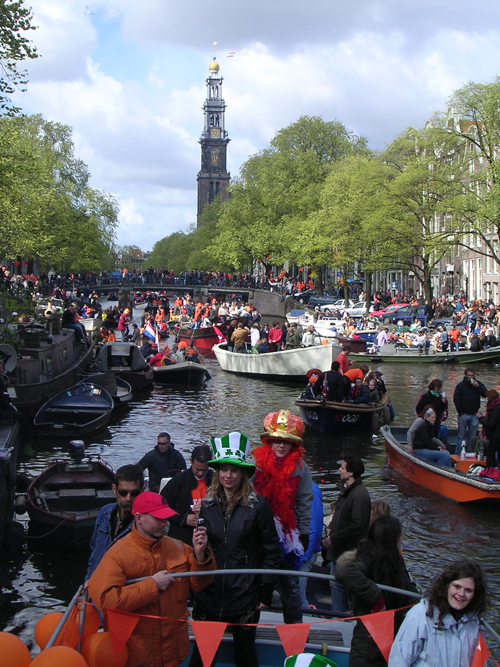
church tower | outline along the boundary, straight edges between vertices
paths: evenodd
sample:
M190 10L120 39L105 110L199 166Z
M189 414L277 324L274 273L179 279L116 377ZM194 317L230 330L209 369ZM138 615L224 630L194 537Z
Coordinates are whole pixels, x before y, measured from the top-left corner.
M198 190L197 215L197 226L199 226L202 212L206 204L211 203L219 194L223 202L229 198L228 189L231 176L227 170L227 145L229 141L228 134L225 129L225 102L222 96L222 88L223 78L219 76L219 67L214 54L212 62L209 67L210 74L206 80L207 90L207 96L203 106L204 116L204 128L199 142L201 146L201 168L197 176Z

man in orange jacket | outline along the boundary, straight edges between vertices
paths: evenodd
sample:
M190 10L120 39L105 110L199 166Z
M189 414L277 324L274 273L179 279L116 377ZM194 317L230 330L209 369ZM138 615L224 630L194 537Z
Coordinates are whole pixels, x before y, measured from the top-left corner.
M95 605L103 612L105 629L107 629L107 608L142 614L127 643L129 654L126 667L178 667L188 655L189 649L187 600L190 588L194 591L200 591L214 580L212 576L174 579L169 573L214 570L216 566L211 550L207 546L206 527L197 527L193 534L193 548L179 541L163 535L168 518L176 514L168 505L163 497L153 492L143 492L137 496L132 507L134 522L131 532L111 546L104 555L88 582L89 593ZM136 583L126 585L126 580L144 578Z

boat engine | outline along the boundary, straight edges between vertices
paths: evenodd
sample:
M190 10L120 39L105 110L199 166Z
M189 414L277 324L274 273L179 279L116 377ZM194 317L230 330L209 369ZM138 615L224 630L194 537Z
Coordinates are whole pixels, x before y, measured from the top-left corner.
M76 464L80 464L85 456L85 449L84 442L80 440L74 440L70 442L69 450L69 454Z

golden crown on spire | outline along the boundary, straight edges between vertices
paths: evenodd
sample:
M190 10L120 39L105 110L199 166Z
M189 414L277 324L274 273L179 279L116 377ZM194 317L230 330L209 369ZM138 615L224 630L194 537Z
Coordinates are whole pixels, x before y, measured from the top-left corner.
M209 70L211 74L217 74L219 71L219 64L216 62L215 49L217 42L213 42L213 56L212 61L209 67Z

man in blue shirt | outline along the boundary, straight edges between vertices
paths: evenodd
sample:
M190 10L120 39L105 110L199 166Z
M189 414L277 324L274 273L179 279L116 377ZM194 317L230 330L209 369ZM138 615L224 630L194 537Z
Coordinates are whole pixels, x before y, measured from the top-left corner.
M128 533L132 525L132 516L131 512L134 499L144 490L144 482L143 469L138 465L124 465L116 471L112 489L116 498L116 503L110 503L101 508L97 517L90 545L91 550L86 577L86 581L96 568L105 552L113 542Z

